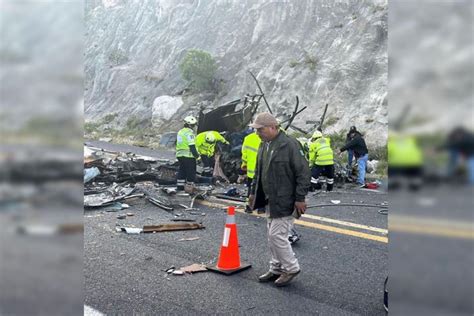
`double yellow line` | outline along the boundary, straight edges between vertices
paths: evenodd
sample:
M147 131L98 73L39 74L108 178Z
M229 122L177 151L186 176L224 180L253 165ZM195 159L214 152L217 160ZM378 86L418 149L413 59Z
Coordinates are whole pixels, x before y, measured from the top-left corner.
M388 243L388 237L387 239L388 230L364 225L343 221L307 214L303 214L302 218L306 218L322 222L325 222L339 225L378 233L384 236L365 233L359 231L321 224L309 221L300 220L295 220L295 224L316 229L333 232L380 242L384 243ZM211 207L220 208L226 208L227 205L218 203L214 203L206 201L199 201L200 204ZM245 212L243 208L236 208L236 211L243 213ZM262 217L266 217L262 214L258 214L252 213L253 216ZM244 204L237 202L232 202L233 205L238 205L243 206Z
M357 231L353 230L347 229L311 222L300 220L296 220L295 223L299 225L342 234L376 241L386 243L388 243L388 230L383 229L349 222L337 220L332 219L308 214L303 214L302 217L304 218L308 218L320 221L327 222L344 226L349 227L357 228L362 230L366 230L379 233L384 236L375 235Z
M463 222L446 219L435 218L404 215L390 215L389 222L389 227L391 231L425 235L459 239L474 240L474 226L472 222Z
M470 240L474 240L474 224L469 222L463 222L446 219L439 219L427 217L418 217L406 215L390 215L388 224L390 231L419 235L436 236L446 238L450 238ZM307 227L318 229L375 241L384 243L388 243L388 230L380 228L339 220L308 214L303 214L301 219L295 220L295 224ZM200 201L201 204L211 207L220 208L225 208L229 205L222 204L229 202L220 201L213 203L206 201ZM245 203L231 201L233 202L229 204L241 206L243 208L235 208L239 212L244 213L244 209ZM264 217L264 215L252 213L253 216ZM338 226L327 225L321 223L328 223L337 225ZM307 219L317 221L317 222L302 220ZM348 227L352 229L342 228Z

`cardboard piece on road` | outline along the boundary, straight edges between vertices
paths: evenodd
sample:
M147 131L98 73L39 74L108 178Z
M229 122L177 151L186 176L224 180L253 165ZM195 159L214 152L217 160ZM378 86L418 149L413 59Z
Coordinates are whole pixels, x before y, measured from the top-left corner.
M206 267L202 264L196 264L197 263L178 269L178 271L181 271L186 273L190 273L203 272L208 271Z
M151 225L147 225L143 226L143 232L145 233L160 232L169 231L190 230L199 229L203 229L205 228L203 224L197 223L169 223L171 224Z

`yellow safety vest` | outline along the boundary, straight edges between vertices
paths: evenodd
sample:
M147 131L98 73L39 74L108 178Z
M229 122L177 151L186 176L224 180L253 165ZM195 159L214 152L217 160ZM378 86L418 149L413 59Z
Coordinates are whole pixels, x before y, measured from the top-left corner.
M243 143L241 153L242 151L242 163L241 167L247 167L247 177L253 179L255 175L255 170L257 161L257 157L258 149L261 143L260 137L254 132L245 137Z
M200 133L196 136L196 147L199 154L202 155L210 157L214 156L215 150L215 144L218 142L227 143L227 142L223 136L221 135L216 131L208 131ZM214 136L216 140L216 142L211 144L211 143L206 142L205 138L207 133L208 133L211 132Z
M195 138L193 130L189 128L185 127L180 130L177 135L176 150L176 157L186 157L193 158L193 155L189 147L191 145L195 145Z
M322 137L317 139L310 144L309 153L309 160L310 166L317 165L321 166L332 165L334 164L333 152L330 145L330 140L324 137Z
M396 136L389 136L387 147L388 161L388 165L391 167L420 167L423 163L423 156L421 151L414 137Z

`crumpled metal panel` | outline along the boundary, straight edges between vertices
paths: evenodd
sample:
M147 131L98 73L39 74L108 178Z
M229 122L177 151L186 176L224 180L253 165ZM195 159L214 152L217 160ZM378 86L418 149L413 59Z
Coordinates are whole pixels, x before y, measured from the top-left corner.
M238 132L245 128L250 123L254 111L258 104L249 104L240 110L236 110L237 105L241 103L240 99L228 103L206 113L200 112L197 133L199 133L210 130L214 130L220 132Z

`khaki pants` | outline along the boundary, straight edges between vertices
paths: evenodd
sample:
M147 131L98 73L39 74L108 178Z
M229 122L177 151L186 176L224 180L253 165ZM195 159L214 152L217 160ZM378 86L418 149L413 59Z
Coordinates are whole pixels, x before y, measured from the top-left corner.
M270 271L275 274L288 273L294 273L300 270L300 268L289 241L288 236L294 222L294 216L287 216L289 217L277 218L267 218L268 238L268 242L272 258L270 262Z

